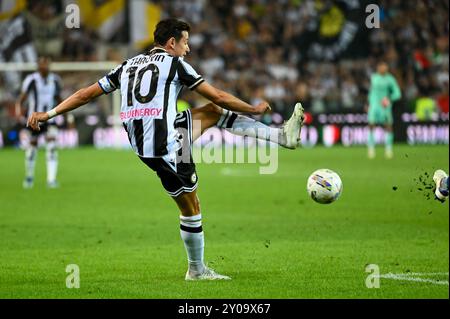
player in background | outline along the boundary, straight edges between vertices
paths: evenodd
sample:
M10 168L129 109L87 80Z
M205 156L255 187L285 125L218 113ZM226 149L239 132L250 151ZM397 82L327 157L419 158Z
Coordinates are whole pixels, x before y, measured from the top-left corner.
M117 89L121 89L121 120L128 135L131 146L142 162L157 173L165 190L175 201L180 211L180 233L188 256L188 269L185 280L203 280L230 279L230 277L218 274L204 264L204 237L200 207L197 191L198 180L190 152L192 143L198 137L208 128L216 125L236 134L242 134L275 142L285 147L294 149L299 145L301 127L303 123L303 109L300 103L295 106L293 115L282 128L273 128L234 112L262 114L271 108L264 100L255 106L249 104L228 93L214 87L208 83L184 60L184 56L190 51L188 43L190 27L187 23L174 19L167 19L159 22L154 33L155 46L152 50L129 59L91 86L81 89L48 112L33 113L26 124L39 131L39 122L46 122L57 114L68 112L87 103L98 96L112 92ZM176 102L183 85L195 91L213 103L177 114ZM183 158L189 158L187 162L179 162L180 151L188 154L181 154Z
M368 98L369 107L368 112L369 133L368 134L368 157L372 159L375 157L375 146L374 129L376 125L383 125L385 129L385 157L389 159L393 157L393 143L394 139L393 130L393 119L392 104L401 98L401 91L393 75L388 72L389 68L387 63L382 61L377 64L377 72L371 75L371 83Z
M446 199L449 195L449 178L445 171L441 170L436 170L433 176L433 179L436 185L435 194L435 198L441 202L445 202Z
M49 71L50 58L42 56L38 60L38 71L27 75L23 82L20 95L16 103L16 115L21 116L23 107L26 101L28 112L28 118L34 112L46 112L50 110L62 101L61 96L61 92L62 84L59 76ZM58 132L54 119L49 119L49 121L42 126L40 131L31 130L30 144L26 146L25 153L25 178L23 182L23 187L27 189L32 188L34 183L35 167L37 152L38 139L41 134L45 134L46 146L47 178L47 186L50 188L56 188L58 184L56 179L58 166L58 158L56 140Z

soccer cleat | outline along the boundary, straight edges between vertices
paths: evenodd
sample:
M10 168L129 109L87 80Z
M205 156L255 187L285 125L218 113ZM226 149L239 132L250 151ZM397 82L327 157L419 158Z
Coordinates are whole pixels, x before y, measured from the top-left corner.
M299 102L295 105L293 113L290 118L283 126L281 129L280 140L280 145L286 148L293 149L297 148L300 144L300 137L301 129L303 125L304 117L304 110L301 103Z
M57 181L53 181L51 182L47 182L47 187L51 189L54 189L59 188L59 183Z
M32 188L34 183L34 179L31 177L26 177L24 181L23 182L23 188L26 189L30 189Z
M217 273L212 269L205 266L204 271L200 274L191 273L188 269L185 278L186 281L207 280L231 280L231 277L225 275L221 275Z
M374 159L376 155L375 150L375 148L373 147L369 147L368 150L368 158L370 159Z
M386 149L385 152L385 158L388 159L392 159L394 155L393 152L393 150L391 149Z
M436 170L433 176L433 181L434 181L436 185L435 192L435 198L440 201L444 203L446 199L449 195L449 193L448 189L443 189L445 188L441 187L441 183L447 176L447 174L442 170Z

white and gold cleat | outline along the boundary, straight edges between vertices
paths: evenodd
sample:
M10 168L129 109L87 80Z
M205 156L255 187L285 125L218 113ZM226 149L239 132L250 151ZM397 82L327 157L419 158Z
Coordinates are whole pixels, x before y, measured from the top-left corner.
M231 277L225 275L221 275L217 273L212 269L205 266L204 270L202 273L198 274L192 273L188 270L186 274L185 279L186 281L207 280L231 280Z
M297 148L300 144L300 135L304 120L304 109L299 101L295 106L292 114L289 120L285 123L281 129L281 138L280 145L286 148L293 149Z

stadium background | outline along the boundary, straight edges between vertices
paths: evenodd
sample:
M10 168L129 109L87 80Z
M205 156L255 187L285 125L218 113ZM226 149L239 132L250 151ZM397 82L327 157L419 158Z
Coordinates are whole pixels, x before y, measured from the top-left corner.
M89 62L110 61L117 63L152 46L152 30L159 19L171 16L184 17L192 26L190 41L191 51L187 59L213 84L254 104L263 97L269 101L275 111L260 119L268 124L279 125L287 117L293 104L298 100L302 101L309 114L303 138L305 147L323 143L328 146L341 143L347 146L365 143L367 134L365 113L370 74L379 58L387 61L402 90L403 98L394 105L395 117L395 141L411 144L448 144L449 75L448 70L448 1L261 1L207 1L203 0L181 1L110 0L46 1L7 0L0 3L0 62L34 62L38 55L50 55L55 62ZM112 128L115 122L111 97L104 97L72 113L75 117L59 119L61 126L60 144L63 148L92 143L99 147L120 146L127 147L128 142L122 131L118 136ZM0 147L11 145L19 146L21 137L25 142L24 120L15 116L14 103L18 95L21 81L28 72L0 71ZM63 97L67 97L78 89L95 81L108 71L68 71L58 72L64 80ZM380 8L380 28L368 29L365 24L366 6L370 3L377 3ZM71 28L64 26L67 18L66 5L78 4L81 15L81 28ZM205 102L200 97L185 90L182 96L183 102L193 107L201 105ZM383 131L376 132L376 141L383 142Z

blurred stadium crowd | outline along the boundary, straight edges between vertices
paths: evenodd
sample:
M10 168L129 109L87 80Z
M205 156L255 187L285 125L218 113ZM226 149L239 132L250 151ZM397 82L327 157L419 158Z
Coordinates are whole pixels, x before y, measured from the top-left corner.
M94 61L113 60L119 63L125 58L151 46L151 31L140 39L142 19L133 18L133 12L140 9L138 5L151 6L150 15L143 19L174 17L182 18L191 24L190 46L191 52L187 59L208 79L216 85L254 104L260 99L267 99L278 113L287 115L295 101L301 100L311 113L338 112L365 112L370 76L379 60L387 61L402 90L403 95L402 106L412 111L422 107L448 113L449 101L449 26L448 13L449 1L420 0L416 1L387 0L377 1L279 0L225 0L125 1L121 0L95 1L90 9L82 7L81 28L71 29L64 27L66 5L77 1L19 1L12 1L16 7L11 6L9 16L3 7L0 13L0 39L6 37L9 24L20 16L36 56L43 54L52 56L54 61ZM102 74L72 73L64 74L64 96ZM20 84L11 82L0 71L0 106L11 106ZM367 28L365 7L370 3L377 3L380 8L380 28ZM109 2L123 6L121 10L111 11L110 19L102 24L102 14L94 8ZM11 62L12 58L7 55L9 48L0 46L0 61ZM193 107L202 102L188 91L184 97Z

